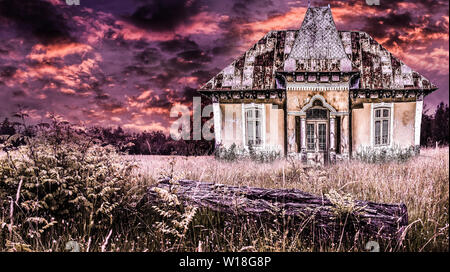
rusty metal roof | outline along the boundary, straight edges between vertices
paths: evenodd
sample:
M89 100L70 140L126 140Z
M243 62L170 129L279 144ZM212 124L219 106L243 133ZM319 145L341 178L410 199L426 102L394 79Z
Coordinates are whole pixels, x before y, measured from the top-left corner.
M386 89L394 90L417 89L433 91L438 88L426 78L413 70L393 55L368 34L361 31L337 31L329 7L309 8L300 29L296 30L288 30L270 31L240 57L234 61L199 89L202 91L243 90L271 90L278 89L275 78L277 73L296 72L358 72L360 76L359 89L379 90Z

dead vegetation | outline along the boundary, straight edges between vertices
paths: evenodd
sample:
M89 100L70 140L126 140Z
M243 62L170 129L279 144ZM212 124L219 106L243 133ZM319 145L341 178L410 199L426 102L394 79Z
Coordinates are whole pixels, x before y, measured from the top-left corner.
M171 161L173 173L178 177L194 180L199 180L236 186L244 186L270 188L288 188L297 189L317 195L332 195L336 193L358 199L382 203L405 203L408 210L409 223L401 247L386 248L381 250L432 251L447 251L449 243L448 228L449 184L448 186L449 170L448 147L434 149L423 149L420 155L413 158L406 162L396 162L373 164L356 161L343 162L326 168L314 167L306 167L297 161L281 159L271 163L257 163L249 160L245 161L228 162L218 161L211 157L174 157L138 156L134 157L140 164L138 171L150 184L154 184L162 171ZM338 250L334 247L329 245L325 247L314 248L314 250ZM298 248L293 247L288 250L307 250L313 248L303 245ZM277 250L286 250L286 248L277 248Z
M357 199L382 203L403 203L407 205L409 222L399 244L381 244L381 251L448 251L449 161L447 148L423 150L421 155L403 163L389 163L369 164L356 161L343 162L326 168L302 166L298 161L282 159L269 163L259 163L252 161L225 162L206 157L125 156L116 153L112 148L99 146L92 142L71 136L67 140L63 129L40 138L27 139L27 145L16 149L10 148L0 156L0 251L62 251L66 250L95 251L363 251L366 241L349 242L316 240L306 239L302 227L290 228L289 218L280 220L270 227L250 217L237 217L227 218L213 210L201 209L182 204L171 192L156 192L167 203L162 207L150 207L144 210L136 210L136 205L146 192L147 187L154 185L161 176L169 176L173 179L191 179L238 186L297 189L319 196L326 196L335 202L338 212L354 210L349 199Z

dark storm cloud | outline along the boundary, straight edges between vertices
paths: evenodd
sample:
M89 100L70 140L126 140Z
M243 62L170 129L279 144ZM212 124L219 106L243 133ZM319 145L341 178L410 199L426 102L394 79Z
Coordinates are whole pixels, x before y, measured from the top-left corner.
M104 93L98 93L94 98L96 99L94 100L98 100L102 101L100 100L105 100L109 99L110 96L108 94Z
M434 22L434 23L429 20L429 18L424 18L424 19L421 24L425 26L421 28L421 31L425 34L445 33L446 32L448 31L448 25L447 25L442 21Z
M385 16L381 16L371 17L366 18L366 25L364 29L365 31L375 38L384 38L389 37L385 43L386 46L391 46L395 43L399 45L404 43L405 41L400 38L401 34L397 31L392 31L392 29L412 29L417 25L413 21L410 13L398 14L390 13Z
M152 96L146 97L144 103L143 108L146 109L152 109L156 108L169 110L173 105L171 101L175 100L172 97L174 93L173 91L169 91L163 90L162 92L157 95L159 96ZM135 96L130 96L128 99L132 102L142 102L142 101L139 97Z
M212 43L214 46L211 51L214 56L229 55L235 54L235 51L243 41L243 37L252 33L252 29L242 26L248 23L248 18L233 17L226 21L220 22L219 27L225 30L221 37L217 39Z
M154 70L150 67L143 66L137 65L129 65L124 68L123 73L125 76L129 76L132 74L140 76L150 76L154 74L153 71Z
M0 2L0 15L13 21L18 24L19 28L23 31L27 32L29 31L41 41L45 44L63 40L67 41L72 39L69 30L69 28L61 14L60 14L58 9L48 2L37 0L18 1L16 0L4 0Z
M168 60L166 64L169 68L176 71L187 72L197 69L201 68L202 67L202 63L201 62L187 61L184 59L180 57L173 57ZM181 73L177 73L178 76Z
M167 68L163 70L164 71L155 76L151 78L151 82L155 84L160 88L166 88L170 82L172 82L175 77L176 79L179 75L179 72L173 69Z
M212 59L210 55L204 51L200 50L188 50L190 51L185 51L177 54L177 56L182 58L186 61L189 61L203 63L207 63L211 61Z
M141 39L142 40L139 40L133 43L133 48L136 49L143 49L147 48L150 44L147 42ZM113 30L112 33L114 33Z
M135 55L135 59L145 64L151 64L158 63L161 57L161 56L158 49L154 48L146 48L144 51L140 52Z
M17 67L11 66L0 66L0 77L9 78L13 76L16 72L17 71Z
M420 16L415 16L408 12L398 14L391 12L384 16L366 17L366 24L364 30L375 38L387 38L383 45L390 47L395 44L400 45L406 44L411 42L404 36L418 30L426 36L427 35L437 33L443 33L448 31L448 27L441 21L435 22L432 17Z
M192 50L197 49L199 48L198 44L187 37L183 37L179 35L178 35L173 39L168 41L160 42L158 45L160 46L161 50L171 52L177 52L183 50Z
M161 60L161 56L158 50L154 48L147 48L147 49L134 53L134 62L124 67L122 71L122 75L127 78L133 75L150 77L154 76L157 69L159 69L159 64Z
M25 97L26 95L26 93L22 90L13 90L12 93L13 97Z
M199 93L198 93L196 88L192 88L188 86L187 86L183 88L181 96L181 100L180 102L184 103L188 102L192 102L193 97L195 96L199 96Z
M124 108L121 102L117 101L110 101L104 102L106 101L102 101L97 103L97 105L103 110L109 112L119 111L124 110Z
M245 18L251 19L250 18L266 13L266 9L270 7L273 7L273 2L270 0L236 0L233 5L232 8L233 16Z
M211 71L203 70L198 70L194 72L190 73L192 74L190 75L198 78L198 82L200 82L200 84L209 80L210 79L219 72L220 72L220 69L217 68Z
M191 17L197 14L201 11L199 1L193 0L170 0L160 1L156 0L154 1L144 1L146 3L138 8L129 18L131 22L140 27L153 30L154 31L166 31L175 30L175 28L184 23L189 22Z

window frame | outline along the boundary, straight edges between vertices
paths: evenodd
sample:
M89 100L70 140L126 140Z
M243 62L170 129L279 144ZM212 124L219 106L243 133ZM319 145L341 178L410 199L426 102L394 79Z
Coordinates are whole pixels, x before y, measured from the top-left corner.
M321 153L329 151L329 120L319 119L312 120L306 119L305 132L305 140L306 152L321 152ZM321 125L324 129L324 135L319 135ZM322 138L325 142L320 142ZM323 149L321 148L321 144L323 145ZM311 135L307 132L312 132ZM309 128L312 127L312 130ZM323 138L320 136L324 136Z
M243 140L243 144L245 148L249 148L248 130L248 126L249 122L247 112L251 111L252 113L260 112L261 116L256 117L255 114L251 117L251 122L254 123L253 132L253 141L256 141L256 135L257 130L256 123L261 122L259 127L260 131L260 144L252 144L252 147L257 148L261 148L265 146L265 124L266 120L265 115L265 108L264 104L259 104L251 103L249 104L242 104L242 113L243 119L242 117Z
M393 120L394 110L393 103L375 103L377 104L371 103L371 143L372 147L378 148L387 147L391 147L393 143ZM383 142L383 138L385 135L387 138L387 142ZM386 109L388 112L388 116L383 116ZM378 117L377 114L379 111L380 115ZM377 122L379 122L379 127L377 126ZM387 122L387 126L384 125L385 122ZM379 135L376 134L379 130ZM385 132L387 127L387 134Z

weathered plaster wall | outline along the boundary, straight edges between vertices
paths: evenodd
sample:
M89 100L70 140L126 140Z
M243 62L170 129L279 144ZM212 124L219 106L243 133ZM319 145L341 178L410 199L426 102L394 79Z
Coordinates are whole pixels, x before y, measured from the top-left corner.
M371 103L363 103L363 108L353 109L352 114L352 143L353 151L355 151L361 146L371 146L370 140L371 126Z
M399 102L397 103L393 103L393 123L392 144L404 147L408 147L414 145L414 133L416 102ZM372 146L371 139L371 121L371 103L362 103L363 107L359 108L353 109L352 114L352 131L353 129L352 137L353 151L357 151L359 147L366 146Z
M266 144L271 148L279 150L284 154L284 113L283 109L275 105L269 104L265 104L266 110L265 108L266 114Z
M404 147L409 147L414 145L414 134L415 116L415 112L416 102L406 102L402 103L394 103L394 117L393 136L394 144Z
M222 117L222 144L228 147L234 143L239 146L242 146L242 139L243 141L242 134L242 108L241 104L222 104L220 105Z

